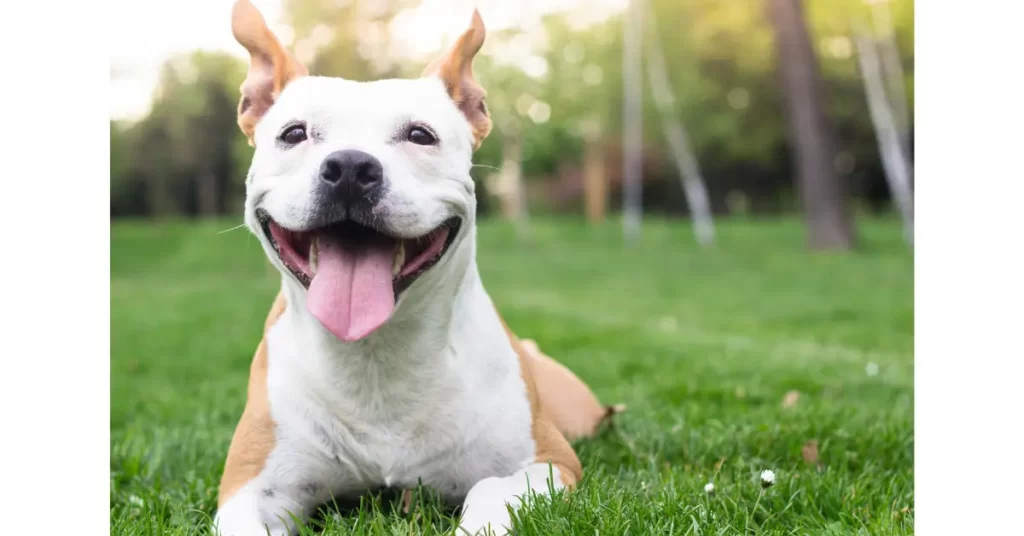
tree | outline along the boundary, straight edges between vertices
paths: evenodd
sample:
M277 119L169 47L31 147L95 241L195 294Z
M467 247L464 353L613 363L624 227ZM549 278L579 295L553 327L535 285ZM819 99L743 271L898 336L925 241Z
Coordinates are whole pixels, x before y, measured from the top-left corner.
M247 145L237 126L235 108L238 101L238 85L244 77L245 64L233 57L222 53L197 52L169 59L163 66L159 83L149 115L123 130L111 124L111 176L112 210L116 214L185 215L219 215L236 209L243 196L245 170L251 150L241 149Z
M775 30L775 39L778 64L784 95L784 107L791 146L796 163L797 185L808 229L808 245L814 249L852 249L855 241L847 189L835 168L837 154L837 140L835 130L826 112L825 91L804 15L801 0L768 0L770 18Z
M535 24L508 28L488 27L487 44L474 66L487 94L496 129L473 158L480 213L488 211L488 176L506 167L507 153L519 153L520 175L531 195L531 211L580 210L599 222L607 210L618 210L622 180L623 12L587 4L550 13ZM713 0L646 0L655 14L645 18L644 27L659 35L676 109L670 115L685 125L715 212L779 213L796 208L797 193L806 196L808 188L793 189L798 165L797 137L791 134L787 145L786 111L778 103L792 99L802 108L810 102L789 92L787 84L771 83L781 68L791 67L791 58L780 55L786 32L778 40L763 3ZM203 60L186 55L168 62L149 116L132 125L119 125L111 130L111 215L234 213L244 198L242 181L252 152L234 124L239 86L246 64L231 58ZM803 57L817 70L815 84L827 84L829 94L812 106L819 119L831 117L831 156L816 160L827 171L806 174L802 179L830 177L878 210L889 210L890 199L850 35L852 21L870 19L871 8L862 1L805 0L794 9L803 31ZM439 50L414 58L400 56L402 36L392 34L417 0L383 0L379 2L285 0L280 37L317 74L365 81L389 76L416 77ZM662 116L652 99L644 99L644 213L683 213L687 204L661 130ZM913 108L913 0L889 0L896 43L911 113ZM456 9L451 15L468 17L470 7Z
M307 0L284 0L284 17L294 33L294 42L291 47L299 60L305 64L313 75L341 77L352 80L364 81L412 74L403 71L403 67L391 50L390 24L396 15L407 8L416 6L415 0L376 0L372 2Z

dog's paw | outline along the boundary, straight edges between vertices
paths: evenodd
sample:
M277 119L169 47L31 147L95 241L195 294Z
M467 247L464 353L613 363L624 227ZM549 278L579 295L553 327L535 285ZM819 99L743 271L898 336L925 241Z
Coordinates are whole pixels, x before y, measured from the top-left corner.
M511 526L511 521L505 497L508 493L508 485L505 478L491 477L480 481L471 489L464 502L462 519L459 524L460 536L503 536L508 534Z
M505 536L509 534L509 529L502 525L495 526L493 520L480 520L470 519L461 521L459 528L459 536Z
M217 516L212 524L210 534L215 536L288 536L291 534L287 527L282 526L270 527L256 519L249 518L225 517Z

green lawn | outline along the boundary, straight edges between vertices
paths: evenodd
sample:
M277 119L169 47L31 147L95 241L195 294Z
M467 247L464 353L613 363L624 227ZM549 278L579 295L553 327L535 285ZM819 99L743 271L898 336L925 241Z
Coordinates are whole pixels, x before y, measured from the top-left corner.
M860 220L861 250L855 254L809 254L798 220L722 222L717 247L701 252L684 222L647 221L642 244L626 249L616 224L591 229L574 220L535 221L533 244L517 243L512 227L494 222L481 223L479 261L485 284L510 326L578 373L605 403L623 402L629 407L613 427L576 445L586 473L579 489L566 500L540 501L521 519L519 534L913 534L913 257L901 242L898 223ZM222 232L238 222L113 224L111 235L111 534L199 534L199 525L212 516L225 453L244 402L249 363L278 282L255 239L245 229ZM428 492L419 492L412 515L402 516L395 493L383 492L354 503L325 509L321 518L328 534L433 534L449 532L451 511L441 508ZM763 468L776 471L776 485L762 492L757 476ZM818 445L818 463L807 463L801 449L813 439ZM794 405L782 403L791 390L800 393ZM715 494L703 491L713 481Z

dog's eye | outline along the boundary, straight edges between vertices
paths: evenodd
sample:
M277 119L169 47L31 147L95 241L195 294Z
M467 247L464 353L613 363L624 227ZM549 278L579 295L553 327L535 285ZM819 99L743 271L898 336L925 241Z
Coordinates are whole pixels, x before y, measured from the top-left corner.
M432 145L437 142L436 137L423 127L412 127L407 134L407 140L418 145Z
M295 125L288 128L281 134L280 139L283 142L290 145L295 145L307 139L306 128L304 125Z

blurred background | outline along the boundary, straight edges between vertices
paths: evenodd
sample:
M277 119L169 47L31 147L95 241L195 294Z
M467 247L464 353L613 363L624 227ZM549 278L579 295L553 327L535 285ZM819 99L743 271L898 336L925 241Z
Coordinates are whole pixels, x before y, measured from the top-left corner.
M507 2L503 0L256 0L272 28L312 73L358 80L415 76L465 28L473 7L479 7L490 33L475 66L478 78L488 90L495 129L474 158L480 215L526 223L532 215L567 214L598 224L624 211L625 237L637 235L639 215L693 219L699 241L711 242L715 223L730 218L803 214L810 247L847 249L857 246L856 217L881 215L903 220L906 239L912 237L913 55L913 2L909 0L636 0L568 0ZM119 9L134 23L117 25L111 67L111 218L226 217L241 219L245 175L252 152L234 122L239 87L247 68L247 55L229 34L231 0L193 0L164 5L123 2Z

